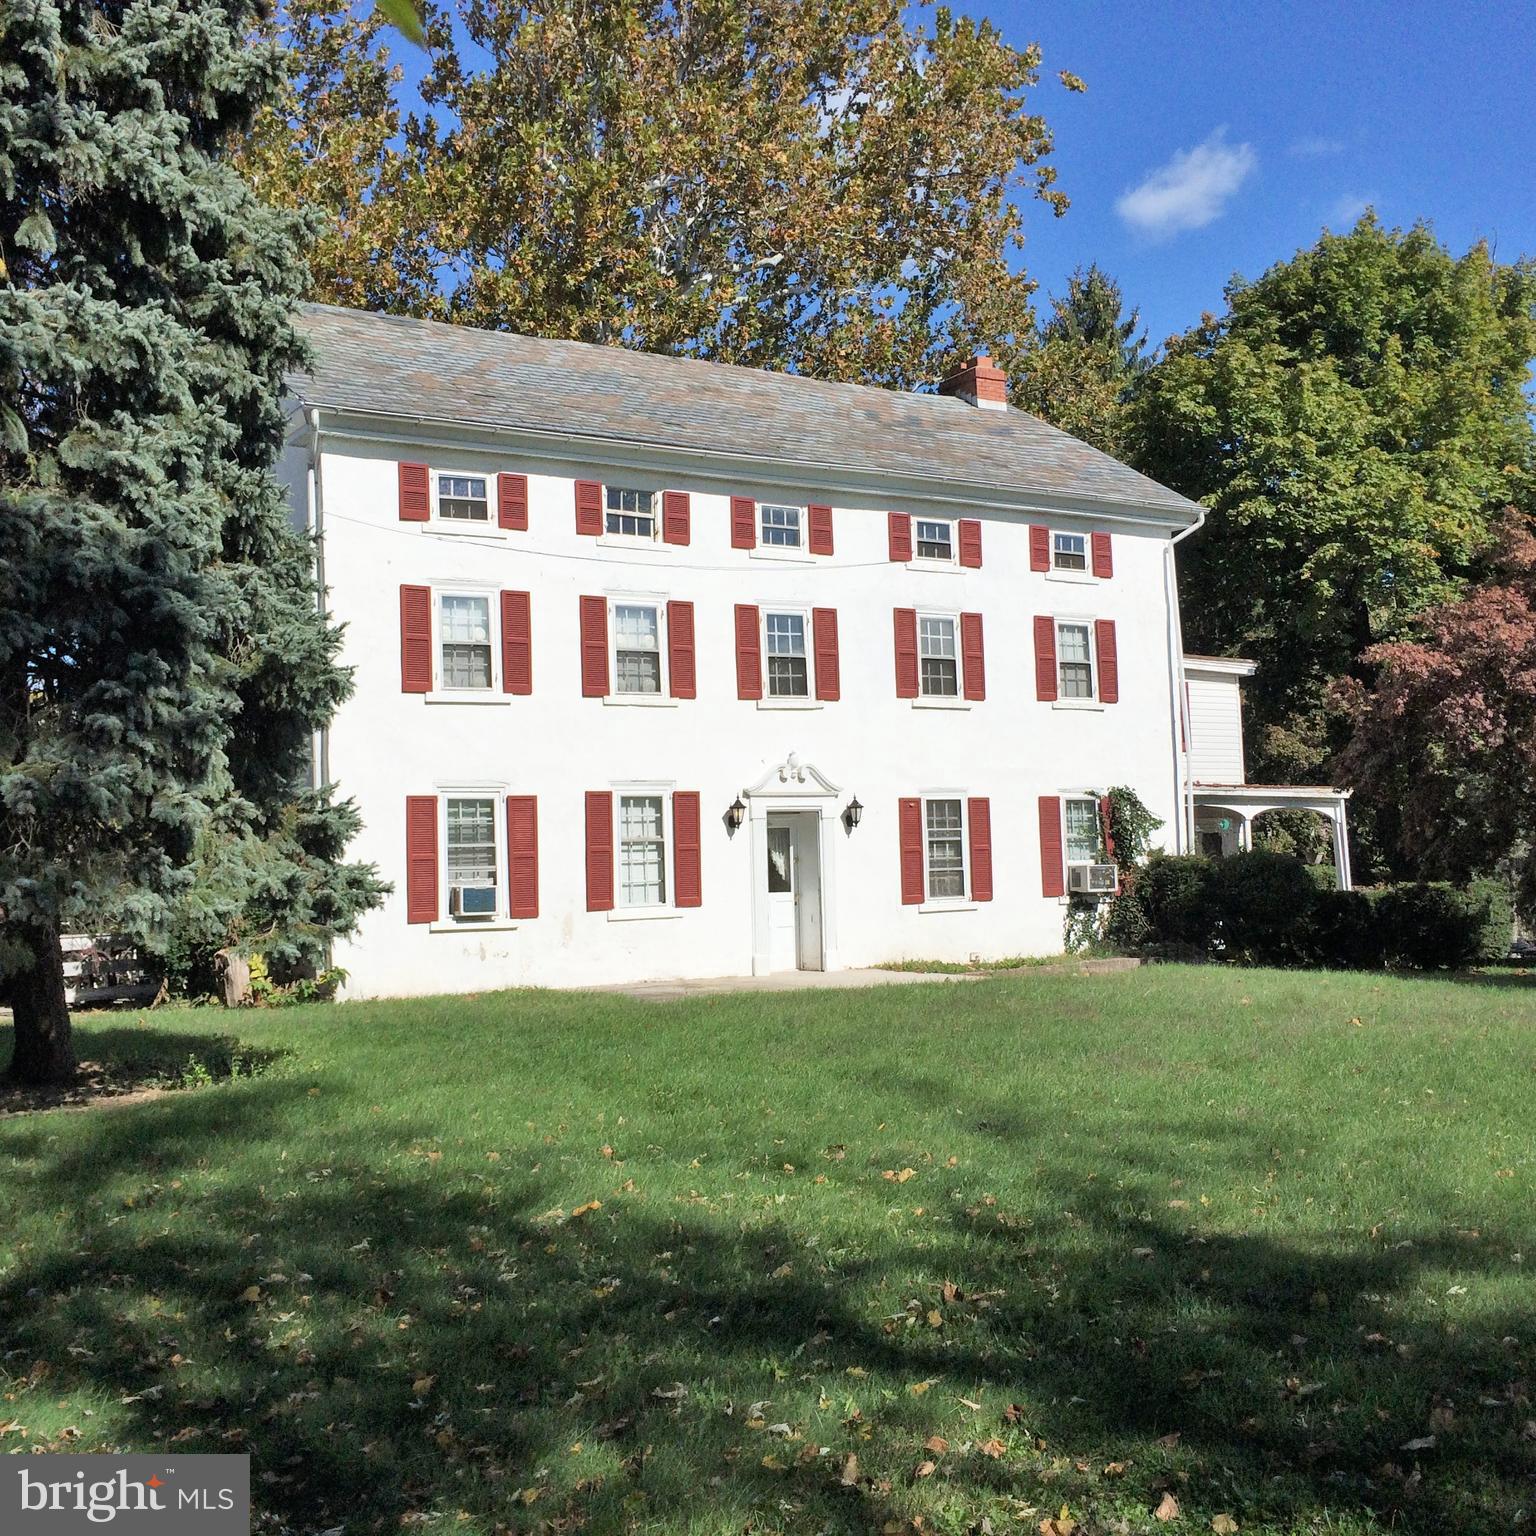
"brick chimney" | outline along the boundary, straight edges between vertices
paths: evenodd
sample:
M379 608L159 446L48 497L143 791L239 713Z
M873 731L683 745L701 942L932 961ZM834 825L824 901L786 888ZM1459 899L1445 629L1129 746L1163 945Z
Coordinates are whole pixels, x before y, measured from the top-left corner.
M939 393L956 396L979 408L999 410L1007 409L1007 375L987 356L982 354L973 357L964 365L943 379L938 386Z

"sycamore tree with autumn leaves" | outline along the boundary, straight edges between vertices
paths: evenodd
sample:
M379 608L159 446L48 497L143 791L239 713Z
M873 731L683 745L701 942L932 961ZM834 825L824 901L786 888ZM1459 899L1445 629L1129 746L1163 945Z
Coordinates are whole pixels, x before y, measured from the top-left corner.
M963 352L984 346L1007 368L1035 344L1033 282L1017 267L1027 198L1060 215L1050 129L1032 104L1043 64L1038 46L1012 47L989 22L893 0L709 0L680 7L663 0L570 0L425 8L424 111L403 113L383 15L357 16L344 0L284 0L273 27L297 60L284 97L255 125L242 158L247 177L266 200L331 215L312 256L314 298L539 335L594 341L906 388L933 381Z

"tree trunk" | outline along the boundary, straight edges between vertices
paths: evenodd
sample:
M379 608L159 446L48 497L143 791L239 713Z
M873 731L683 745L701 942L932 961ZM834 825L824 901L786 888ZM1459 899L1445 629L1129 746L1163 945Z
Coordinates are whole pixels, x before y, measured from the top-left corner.
M74 1080L77 1070L70 1017L65 997L63 966L57 923L8 924L14 937L31 950L34 959L29 969L19 970L8 978L14 1019L14 1047L11 1061L5 1075L9 1081L28 1086L67 1084Z

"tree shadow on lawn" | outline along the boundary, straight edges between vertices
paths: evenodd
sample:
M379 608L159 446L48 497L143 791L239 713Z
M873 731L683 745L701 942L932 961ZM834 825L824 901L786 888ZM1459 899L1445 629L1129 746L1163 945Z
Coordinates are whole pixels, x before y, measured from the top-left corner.
M20 1247L0 1281L0 1357L25 1383L5 1409L16 1418L77 1391L96 1399L106 1439L132 1449L249 1450L262 1526L382 1531L438 1515L467 1531L662 1528L866 1531L921 1515L928 1530L959 1530L1067 1502L1092 1532L1129 1513L1138 1528L1166 1488L1200 1527L1217 1511L1294 1528L1353 1514L1411 1531L1505 1528L1528 1496L1536 1446L1521 1436L1531 1358L1525 1307L1482 1310L1460 1325L1433 1320L1411 1299L1447 1271L1469 1285L1507 1268L1485 1245L1433 1231L1388 1243L1337 1233L1329 1250L1264 1235L1201 1232L1197 1215L1166 1210L1167 1158L1188 1140L1236 1134L1192 1119L1142 1130L1118 1148L1119 1180L1035 1172L1035 1204L1013 1208L961 1173L942 1175L963 1189L922 1233L869 1249L893 1193L876 1168L829 1166L830 1196L866 1203L862 1237L811 1232L792 1206L644 1193L656 1164L608 1168L599 1209L546 1211L555 1189L532 1139L523 1172L476 1150L442 1152L435 1128L392 1117L366 1146L298 1132L280 1177L241 1172L241 1155L305 1113L305 1084L273 1077L213 1092L179 1095L52 1136L45 1117L11 1125L0 1146L14 1167L6 1197L70 1216L49 1241ZM987 1112L1020 1167L1050 1139ZM1263 1160L1271 1137L1235 1152ZM1433 1450L1398 1449L1434 1433Z

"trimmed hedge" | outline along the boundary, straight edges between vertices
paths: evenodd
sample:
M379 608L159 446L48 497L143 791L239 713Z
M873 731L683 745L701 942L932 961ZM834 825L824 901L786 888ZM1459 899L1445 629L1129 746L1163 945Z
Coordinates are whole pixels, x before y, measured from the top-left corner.
M1422 882L1346 892L1320 882L1310 868L1289 855L1255 851L1213 861L1197 855L1154 855L1134 876L1115 904L1128 910L1111 918L1110 934L1141 935L1139 948L1191 951L1249 964L1358 968L1459 969L1505 957L1512 927L1512 906L1503 882L1480 879L1464 889L1447 884Z

